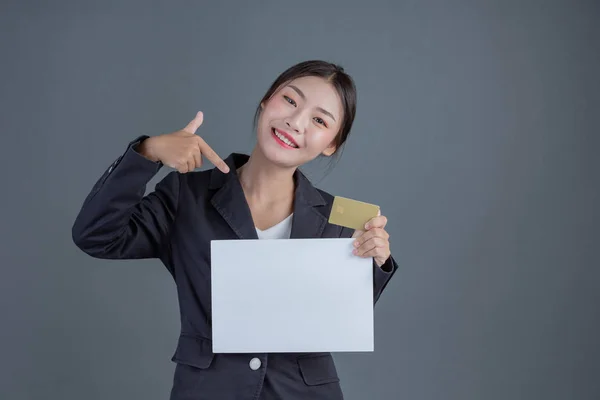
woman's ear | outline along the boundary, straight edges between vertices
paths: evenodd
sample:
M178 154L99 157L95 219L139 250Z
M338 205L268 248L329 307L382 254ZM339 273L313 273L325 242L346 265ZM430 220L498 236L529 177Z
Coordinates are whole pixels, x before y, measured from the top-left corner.
M323 155L328 157L333 155L335 152L337 147L335 143L335 141L333 141L322 153Z

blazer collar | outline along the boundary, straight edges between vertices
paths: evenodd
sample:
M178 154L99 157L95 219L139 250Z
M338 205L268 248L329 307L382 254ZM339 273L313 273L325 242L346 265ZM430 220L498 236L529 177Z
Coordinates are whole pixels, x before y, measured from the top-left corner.
M233 153L224 160L230 168L230 172L226 174L214 167L211 172L209 188L216 191L211 199L211 203L233 230L240 239L258 239L256 229L239 179L236 170L248 161L249 155L237 153ZM304 238L321 237L322 233L327 221L326 215L321 207L328 204L321 194L311 183L302 172L297 169L294 174L295 187L294 200L294 214L292 220L291 238Z

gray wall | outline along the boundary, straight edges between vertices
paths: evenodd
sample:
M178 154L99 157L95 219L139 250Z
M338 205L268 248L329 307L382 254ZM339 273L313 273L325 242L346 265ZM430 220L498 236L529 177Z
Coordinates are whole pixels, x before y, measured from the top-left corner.
M112 6L104 2L2 2L0 16L1 70L0 111L2 194L0 309L0 399L167 399L174 366L170 361L179 329L175 285L158 261L100 261L84 255L72 244L69 230L83 200L97 178L136 135L169 132L183 127L201 109L206 120L199 132L222 156L253 146L252 115L257 102L277 73L303 59L321 58L341 63L355 77L360 94L357 121L344 155L329 174L327 164L313 163L306 170L320 188L341 195L378 203L389 218L392 249L401 267L376 308L376 352L335 355L347 399L600 399L600 370L599 141L600 4L596 1L427 2L419 1L257 2L159 3L140 1Z

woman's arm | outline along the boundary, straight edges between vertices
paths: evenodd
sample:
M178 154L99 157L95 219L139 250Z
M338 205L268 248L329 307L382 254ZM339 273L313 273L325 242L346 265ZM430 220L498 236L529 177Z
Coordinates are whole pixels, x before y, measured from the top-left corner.
M389 281L398 269L398 265L391 254L384 263L380 266L378 266L374 258L373 261L373 286L374 304L376 304ZM362 235L363 231L356 231L349 228L343 227L341 231L340 237L347 238L358 237Z
M94 258L118 259L160 258L168 241L168 233L176 215L179 190L179 180L176 172L171 172L157 184L153 192L145 196L146 185L156 174L163 165L159 162L152 161L136 151L137 146L148 136L142 136L129 144L126 152L114 162L96 183L85 200L72 228L72 236L74 243L83 251Z

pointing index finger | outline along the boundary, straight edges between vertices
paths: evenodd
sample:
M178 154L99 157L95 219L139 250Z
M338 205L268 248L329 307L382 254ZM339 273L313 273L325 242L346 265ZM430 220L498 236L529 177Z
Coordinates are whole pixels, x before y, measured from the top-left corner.
M224 173L228 173L230 169L229 167L218 155L203 139L199 137L199 145L202 156L203 155L217 167L221 171Z

